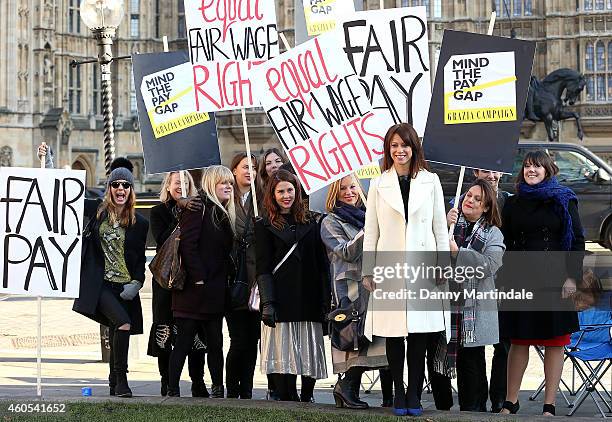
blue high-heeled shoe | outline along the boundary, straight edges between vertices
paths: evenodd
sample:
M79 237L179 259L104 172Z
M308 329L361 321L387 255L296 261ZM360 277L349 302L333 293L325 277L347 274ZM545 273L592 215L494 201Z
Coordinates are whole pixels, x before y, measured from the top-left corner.
M408 415L408 409L406 408L397 408L393 407L393 414L396 416L404 416Z
M409 416L422 416L423 412L423 408L421 406L417 408L408 408L406 409L408 417Z

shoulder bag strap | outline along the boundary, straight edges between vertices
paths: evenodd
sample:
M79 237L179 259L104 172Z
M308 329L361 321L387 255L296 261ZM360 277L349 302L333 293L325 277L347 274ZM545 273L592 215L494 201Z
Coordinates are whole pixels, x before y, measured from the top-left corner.
M297 246L298 242L295 242L286 254L282 259L276 266L273 270L271 274L275 274L277 271L288 258L290 256Z

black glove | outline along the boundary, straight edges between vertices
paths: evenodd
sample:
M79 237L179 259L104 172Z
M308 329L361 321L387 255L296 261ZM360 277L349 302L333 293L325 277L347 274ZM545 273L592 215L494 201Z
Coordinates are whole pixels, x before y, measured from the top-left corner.
M276 325L276 314L274 306L272 303L268 302L269 303L262 304L261 319L263 323L267 326L274 328Z

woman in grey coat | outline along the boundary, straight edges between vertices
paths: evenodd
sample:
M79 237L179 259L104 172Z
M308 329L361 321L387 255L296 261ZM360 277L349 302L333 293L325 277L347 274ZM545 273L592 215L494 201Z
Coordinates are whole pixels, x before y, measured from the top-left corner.
M490 293L495 291L495 274L502 264L502 259L505 247L500 229L501 223L495 193L490 183L484 180L476 180L467 192L461 206L461 211L450 242L450 248L455 266L455 277L451 289L460 294L454 303L451 325L451 340L448 345L448 363L451 368L456 364L460 410L486 412L488 385L486 373L485 346L499 343L497 300L489 295L483 297L482 293ZM458 270L473 268L475 277L469 279Z
M361 188L353 176L347 176L330 185L326 202L326 209L329 213L321 222L321 238L326 247L331 269L333 301L336 309L349 309L366 310L369 294L361 282L361 269L365 215L365 211L360 198ZM337 406L355 409L368 409L367 403L360 400L357 394L363 372L369 369L387 366L385 339L381 337L374 337L372 343L355 351L343 351L332 348L333 373L344 373L344 377L337 382L333 392Z

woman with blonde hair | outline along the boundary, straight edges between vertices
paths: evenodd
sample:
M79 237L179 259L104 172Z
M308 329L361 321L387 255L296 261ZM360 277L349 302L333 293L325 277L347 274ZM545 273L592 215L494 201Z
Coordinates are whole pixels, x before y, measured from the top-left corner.
M151 208L150 215L150 222L151 232L155 240L158 251L177 226L180 213L186 207L194 211L201 211L201 203L198 197L193 178L189 172L184 172L186 187L185 198L181 188L180 171L166 173L159 195L161 203ZM150 332L147 354L156 357L158 361L158 368L161 378L161 396L167 395L168 387L169 360L175 338L175 327L171 309L172 293L161 287L155 280L152 284L152 304L153 320ZM204 374L205 346L204 342L196 335L194 339L194 345L188 356L188 362L189 374L192 381L191 391L193 397L209 397L203 378Z
M186 356L193 346L193 338L196 333L201 334L206 338L208 358L208 366L212 381L212 398L224 398L223 373L222 326L223 316L226 310L226 293L228 277L232 265L230 256L234 239L235 225L235 208L233 198L233 188L234 178L232 172L224 166L216 165L205 169L202 176L200 196L204 208L202 212L185 210L180 218L181 236L179 250L187 275L184 290L172 292L172 308L177 330L177 337L170 359L168 396L180 396L179 381Z
M335 310L331 315L350 315L354 312L363 315L367 307L369 293L361 282L361 270L365 216L365 208L360 198L361 187L354 176L350 175L335 182L330 185L326 201L327 216L321 222L321 237L328 254L332 284L332 300ZM369 404L360 400L358 394L362 375L365 370L387 366L385 339L377 336L372 343L360 344L358 350L342 351L332 346L333 373L344 374L343 378L338 380L333 392L337 407L345 407L353 409L367 409ZM334 331L333 318L330 319Z
M129 340L130 334L143 334L142 310L138 292L142 287L145 280L145 249L149 223L135 211L136 198L133 187L133 174L125 168L115 168L108 178L104 200L86 200L85 215L91 219L84 231L84 240L79 297L75 301L73 310L109 327L110 352L111 356L109 380L110 394L120 397L132 397L132 392L127 382Z

